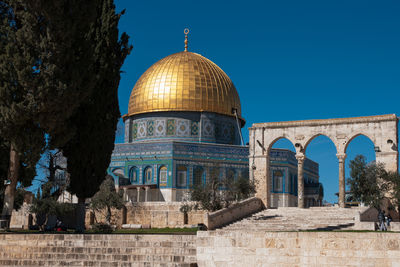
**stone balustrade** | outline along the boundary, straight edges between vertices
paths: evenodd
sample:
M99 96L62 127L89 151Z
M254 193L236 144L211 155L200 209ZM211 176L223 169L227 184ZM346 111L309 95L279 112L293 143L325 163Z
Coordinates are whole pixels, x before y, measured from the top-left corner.
M259 198L253 197L248 199L247 199L235 204L228 208L226 208L210 213L204 214L204 222L208 229L211 230L223 226L227 224L243 218L247 216L263 209L263 203Z

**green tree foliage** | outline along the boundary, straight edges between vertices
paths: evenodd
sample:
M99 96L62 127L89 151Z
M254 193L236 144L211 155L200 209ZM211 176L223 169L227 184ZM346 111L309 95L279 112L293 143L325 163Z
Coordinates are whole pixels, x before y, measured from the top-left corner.
M248 176L239 175L235 180L234 174L229 174L225 177L220 177L220 168L212 168L209 179L204 184L200 183L194 185L189 189L190 200L194 202L194 204L188 203L183 204L180 210L185 213L193 209L200 209L210 211L214 211L228 207L233 203L248 198L255 193L255 186L253 182L249 181ZM195 177L196 181L201 179Z
M126 57L132 48L128 43L128 36L124 33L119 38L118 25L121 14L115 13L115 7L112 0L102 0L100 5L96 7L97 13L96 21L92 30L95 47L92 63L95 67L93 74L96 78L94 90L86 99L68 122L71 127L79 130L67 144L62 147L64 155L68 160L68 172L70 176L69 192L77 195L79 203L77 214L77 231L83 231L84 223L84 207L85 199L93 196L98 190L101 183L106 175L114 145L116 127L120 116L118 101L118 87L120 79L120 69Z
M64 216L72 212L74 208L73 204L67 203L62 203L57 201L58 195L51 192L54 186L54 182L48 181L42 185L41 190L38 190L36 197L33 200L33 202L30 208L30 212L34 213L36 214L37 222L41 230L43 230L47 223L50 215L57 216L59 218ZM42 220L39 218L43 218Z
M360 201L379 210L380 210L382 202L385 196L389 189L389 185L386 178L387 174L382 163L378 163L372 162L367 164L365 156L359 155L354 158L356 159L350 161L350 175L351 177L347 179L347 184L350 186L350 190L353 196L354 200Z
M38 122L31 117L35 115L36 106L35 97L35 83L40 73L37 69L39 54L39 49L32 43L40 38L42 21L28 12L22 2L8 0L10 1L0 1L0 130L1 142L9 148L8 158L7 178L10 182L4 189L4 202L2 216L9 219L13 208L16 187L19 182L29 185L35 174L35 165L39 158L44 146L44 132L39 126Z
M124 208L124 203L121 194L117 193L115 189L115 184L113 178L108 174L106 178L102 183L99 190L91 199L90 208L94 211L101 212L105 211L105 216L107 224L111 224L112 215L112 211L111 213L112 208L119 209L117 210Z
M385 176L386 183L387 181L389 185L389 190L388 195L391 200L392 205L396 208L399 213L400 211L400 176L399 172L388 172Z
M0 134L10 145L10 159L7 174L11 184L6 188L3 214L11 214L14 195L18 180L21 162L31 173L47 143L50 148L63 148L68 155L71 178L71 190L79 196L81 205L85 198L93 195L105 174L105 167L100 166L108 165L110 154L104 151L112 150L116 120L119 115L117 97L120 69L126 56L132 48L128 46L128 35L122 34L120 40L117 26L121 14L116 14L113 0L40 0L32 1L6 0L0 2ZM89 170L76 174L82 170L80 160L89 165L93 163L94 173ZM49 140L44 140L46 132ZM89 153L82 153L81 148Z
M43 230L47 223L50 215L54 215L60 218L72 212L75 206L69 203L61 203L57 201L61 193L60 182L58 178L58 174L66 172L65 163L65 159L60 150L47 150L38 165L46 176L45 180L38 191L36 196L33 201L30 211L36 214L38 226Z
M5 188L5 200L3 210L3 215L10 216L16 186L18 182L18 177L24 177L24 183L30 183L34 175L34 168L45 146L45 133L49 134L50 147L64 144L75 132L76 128L68 128L64 121L71 116L80 104L92 91L94 87L84 88L83 82L87 85L88 81L95 80L93 73L94 68L91 59L94 46L90 31L96 12L92 7L98 5L99 1L58 0L54 1L42 0L32 1L6 0L0 2L0 130L0 134L10 145L8 179L12 182ZM26 171L33 175L20 175L19 171ZM24 169L19 169L21 161Z

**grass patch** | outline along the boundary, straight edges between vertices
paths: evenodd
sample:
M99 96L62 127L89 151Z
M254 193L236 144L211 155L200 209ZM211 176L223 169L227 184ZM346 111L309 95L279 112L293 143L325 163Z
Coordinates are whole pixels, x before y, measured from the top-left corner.
M178 234L187 235L194 235L198 232L198 228L151 228L149 229L118 229L112 232L106 234L171 234L180 235ZM74 234L76 230L70 229L63 232L52 231L48 231L44 232L38 230L16 229L10 229L5 231L0 231L0 233L17 234ZM95 230L86 230L83 234L104 234L104 233L93 231Z
M113 232L113 233L118 234L196 234L198 230L197 228L153 228L149 229L118 229Z

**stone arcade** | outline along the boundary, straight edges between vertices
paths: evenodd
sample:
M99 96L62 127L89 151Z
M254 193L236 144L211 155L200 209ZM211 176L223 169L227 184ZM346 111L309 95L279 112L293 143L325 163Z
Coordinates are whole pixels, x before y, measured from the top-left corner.
M386 115L362 117L315 120L262 123L256 123L249 129L250 149L250 161L253 167L251 170L251 176L258 181L257 196L262 199L266 207L271 207L271 195L270 190L271 186L270 161L270 154L271 148L276 141L282 138L285 138L292 142L296 150L296 155L298 167L298 208L304 208L304 196L303 173L306 149L309 143L316 137L320 135L324 135L331 139L336 148L339 165L339 207L345 207L345 166L346 150L350 142L359 135L363 135L369 138L374 144L376 155L376 162L384 162L386 170L393 171L398 171L398 117L394 114Z

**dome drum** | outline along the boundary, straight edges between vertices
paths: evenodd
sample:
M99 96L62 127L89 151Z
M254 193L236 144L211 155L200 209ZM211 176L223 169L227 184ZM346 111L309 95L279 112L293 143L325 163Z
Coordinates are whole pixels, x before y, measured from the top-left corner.
M194 142L216 143L225 144L240 145L240 138L236 120L234 117L208 112L166 112L148 113L132 116L125 120L125 142L133 143L138 142L144 142L160 140L174 140Z

